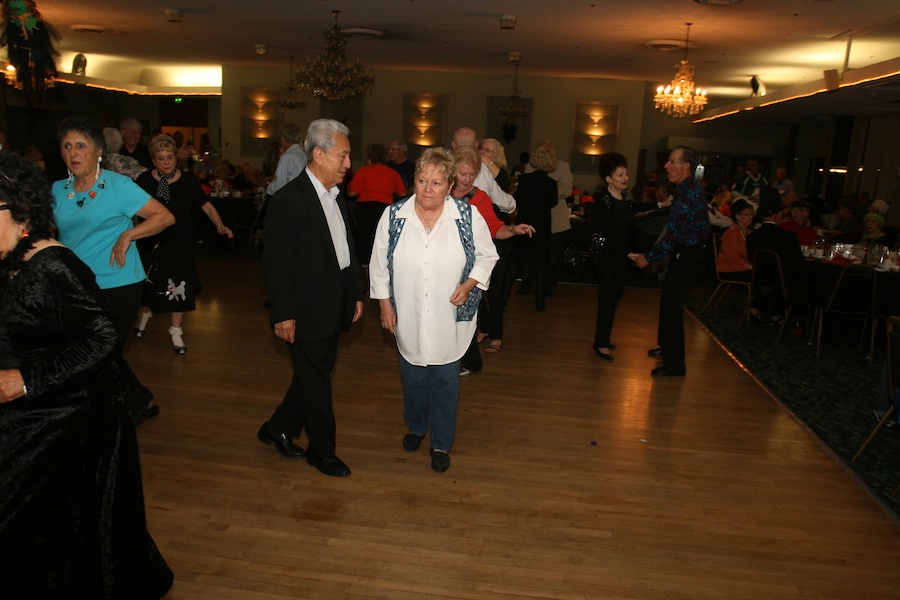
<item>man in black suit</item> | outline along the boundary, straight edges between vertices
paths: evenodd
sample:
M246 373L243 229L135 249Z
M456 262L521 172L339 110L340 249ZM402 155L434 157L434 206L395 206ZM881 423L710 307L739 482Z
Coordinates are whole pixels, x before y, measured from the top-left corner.
M282 402L268 421L261 426L257 437L264 443L274 446L285 457L305 460L327 476L347 476L351 471L336 455L336 426L332 403L331 374L335 361L340 335L362 316L363 307L358 280L358 265L345 201L338 188L350 167L348 129L338 121L320 118L310 124L304 144L309 163L302 173L276 192L269 202L265 229L263 266L266 290L271 308L271 321L276 335L287 343L294 367L294 376ZM306 451L293 443L305 428L310 445Z

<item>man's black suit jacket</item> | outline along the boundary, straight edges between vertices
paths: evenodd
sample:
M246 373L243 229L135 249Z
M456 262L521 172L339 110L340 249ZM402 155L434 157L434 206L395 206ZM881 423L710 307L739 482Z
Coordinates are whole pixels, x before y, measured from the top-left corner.
M798 300L804 299L808 293L804 275L804 258L801 250L798 236L792 232L770 223L763 223L759 229L749 235L746 242L748 256L753 263L756 249L770 250L778 254L781 262L785 283L792 296Z
M271 324L296 319L295 341L312 342L327 339L335 334L338 326L344 331L349 331L357 300L361 300L358 278L358 264L348 216L348 210L342 193L337 199L347 232L351 262L350 267L344 271L340 270L324 212L308 174L306 170L279 190L268 202L264 226L264 249L262 258L266 291L271 309Z

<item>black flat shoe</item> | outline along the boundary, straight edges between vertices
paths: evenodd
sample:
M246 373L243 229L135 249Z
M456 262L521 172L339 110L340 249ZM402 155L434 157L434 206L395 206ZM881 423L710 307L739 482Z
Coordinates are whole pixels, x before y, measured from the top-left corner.
M420 436L410 432L403 437L402 441L402 445L405 451L410 452L414 452L419 449L424 436Z
M306 451L293 443L290 437L277 431L266 421L260 428L257 435L258 439L265 444L274 446L278 452L287 458L296 459L301 459L307 457Z
M437 451L433 448L430 449L431 459L431 466L433 470L439 473L445 472L449 469L450 463L450 458L448 452Z
M145 421L149 419L153 418L159 415L160 411L159 405L155 405L145 408L137 418L137 423L136 421L135 426L139 425Z
M601 347L594 346L594 351L597 356L602 359L609 361L613 361L615 357L609 352L601 352ZM612 348L606 346L605 350L611 350Z
M351 472L348 466L337 457L320 457L310 452L306 452L307 463L313 466L323 474L335 477L342 477L349 476Z
M663 350L660 346L656 348L648 351L648 356L655 358L659 358L663 356Z
M680 367L672 367L664 365L651 371L651 375L654 377L665 377L682 376L686 375L686 369L684 366Z

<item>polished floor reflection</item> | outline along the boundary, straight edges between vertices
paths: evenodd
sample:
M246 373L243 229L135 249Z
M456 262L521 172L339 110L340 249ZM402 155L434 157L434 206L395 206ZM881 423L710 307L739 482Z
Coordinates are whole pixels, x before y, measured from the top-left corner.
M627 289L614 331L616 361L600 361L591 353L596 288L564 284L539 314L528 297L511 297L502 352L484 356L485 370L463 380L457 436L451 469L441 476L430 470L427 437L418 453L403 452L400 384L394 343L378 326L376 303L369 302L362 322L344 338L334 379L339 455L354 472L346 479L327 478L303 461L289 461L256 440L256 431L280 399L292 374L286 351L269 330L258 262L200 260L198 265L204 285L197 312L185 317L186 356L173 354L162 314L152 319L143 340L132 340L126 353L134 369L157 396L162 415L139 428L149 529L176 575L170 599L396 598L896 598L899 580L900 528L877 502L808 432L728 357L689 316L687 320L688 376L653 380L648 372L658 364L645 353L654 346L658 291Z

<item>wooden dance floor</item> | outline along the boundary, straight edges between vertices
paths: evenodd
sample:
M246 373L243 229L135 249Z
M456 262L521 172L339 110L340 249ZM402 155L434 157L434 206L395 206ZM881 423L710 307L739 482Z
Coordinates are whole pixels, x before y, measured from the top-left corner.
M259 263L205 259L197 262L204 285L197 311L185 317L186 357L172 353L166 314L151 318L145 339L129 341L127 358L161 405L161 415L139 427L148 527L176 576L169 599L659 599L897 598L900 594L900 528L895 520L813 436L744 372L690 316L686 316L687 378L653 379L648 374L657 363L645 354L655 343L658 291L627 289L614 331L616 362L599 361L592 352L596 288L563 284L542 314L535 312L531 297L511 297L502 352L484 356L484 371L462 380L457 436L449 472L439 475L430 469L427 438L420 452L404 453L401 389L393 340L379 328L377 303L368 300L364 319L343 340L334 379L339 455L354 472L348 479L329 478L302 461L289 461L256 440L256 431L281 399L292 373L286 349L270 332Z

